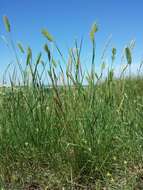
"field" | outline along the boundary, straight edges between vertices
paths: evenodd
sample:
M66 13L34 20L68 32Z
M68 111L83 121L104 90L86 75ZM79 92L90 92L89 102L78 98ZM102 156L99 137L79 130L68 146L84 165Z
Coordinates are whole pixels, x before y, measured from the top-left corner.
M96 46L95 36L98 29L96 24L93 24L90 33L90 38L92 46L91 71L82 71L81 57L82 42L78 44L76 40L74 49L69 50L68 60L66 60L53 38L46 29L42 30L42 34L48 40L40 54L36 58L33 58L32 50L29 46L25 51L21 43L15 44L11 38L11 28L7 17L5 16L4 21L11 47L15 55L16 60L14 69L9 75L9 86L2 86L0 90L0 178L1 190L34 190L39 189L46 190L50 189L69 190L83 189L86 190L110 190L114 189L125 190L139 190L143 189L143 79L141 74L142 66L142 62L139 66L138 72L135 77L131 74L132 56L132 44L128 45L124 50L124 67L119 77L116 77L114 73L114 64L116 57L116 49L112 47L111 56L111 66L107 68L103 60L101 64L101 72L97 73L95 67ZM59 55L61 62L65 63L64 68L54 57L51 50L51 43ZM107 76L102 75L105 68L107 71ZM43 61L43 50L47 57ZM5 78L9 70L9 66L5 73ZM23 55L23 62L18 58Z

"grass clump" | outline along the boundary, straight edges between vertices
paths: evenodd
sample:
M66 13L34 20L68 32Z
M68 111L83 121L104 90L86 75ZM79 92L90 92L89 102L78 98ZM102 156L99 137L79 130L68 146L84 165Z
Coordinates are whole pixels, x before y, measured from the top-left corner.
M48 60L43 60L43 52L39 54L34 62L32 49L28 47L26 52L21 43L18 43L18 47L21 53L25 55L25 64L20 62L14 43L11 44L16 56L16 64L18 67L18 72L14 69L9 78L10 83L9 87L1 87L0 94L0 172L1 186L6 189L22 189L34 186L43 189L100 189L104 188L113 189L132 189L137 188L142 185L142 165L143 145L142 141L143 133L143 81L142 76L138 75L135 77L125 75L125 72L132 63L131 47L125 48L124 56L126 57L127 61L126 65L119 78L115 78L113 65L116 55L116 48L112 48L112 68L108 70L106 78L103 76L104 64L102 64L101 73L96 73L95 68L95 42L94 36L98 29L95 23L91 30L90 35L92 43L92 63L91 72L87 71L84 75L81 64L81 52L82 42L79 44L75 41L75 48L69 51L69 60L65 61L64 56L47 30L43 30L42 33L48 40L43 49L47 56ZM57 62L49 46L49 42L53 44L61 59L61 62L66 62L66 69L62 67L62 64ZM4 19L7 31L10 32L10 25L6 16Z

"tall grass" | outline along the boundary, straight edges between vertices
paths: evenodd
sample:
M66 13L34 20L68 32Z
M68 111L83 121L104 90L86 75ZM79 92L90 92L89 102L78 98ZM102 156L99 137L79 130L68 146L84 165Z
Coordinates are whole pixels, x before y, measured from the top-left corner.
M101 67L101 74L96 72L95 64L96 46L95 35L98 30L97 24L93 24L90 35L92 46L92 54L91 71L84 72L82 69L81 56L82 43L75 42L75 48L69 50L68 60L66 60L60 49L52 36L47 30L43 29L41 34L48 40L42 51L38 54L36 60L33 56L32 50L29 46L26 50L20 42L16 46L10 36L10 45L14 52L16 57L16 69L9 75L10 87L2 86L0 92L0 169L1 187L8 189L21 189L31 184L36 183L43 189L100 189L104 188L115 189L133 189L140 185L142 175L143 143L143 83L142 76L138 75L133 78L130 71L130 77L125 77L125 72L132 63L131 46L125 47L124 56L126 59L126 64L119 78L114 75L114 69L113 65L116 57L116 50L114 47L111 52L112 64L106 77L102 76L105 68L104 57ZM66 72L61 63L57 62L50 47L50 43L54 46L62 62L66 63ZM4 21L8 34L11 30L10 25L7 17L4 17ZM47 60L43 60L43 53L47 54ZM23 56L23 62L19 61L21 56ZM7 76L8 70L5 73Z

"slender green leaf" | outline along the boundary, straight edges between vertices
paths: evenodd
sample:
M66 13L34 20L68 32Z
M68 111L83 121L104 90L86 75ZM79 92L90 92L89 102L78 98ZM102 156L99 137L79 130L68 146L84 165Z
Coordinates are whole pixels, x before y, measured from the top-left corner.
M30 47L28 47L27 52L27 58L26 63L27 65L31 63L30 62L32 58L32 51Z
M37 57L36 64L37 65L38 65L41 59L42 55L42 53L40 52Z
M21 43L19 42L17 45L19 49L21 52L22 53L24 53L24 49Z
M55 66L53 67L57 67L57 65L56 61L52 58L52 64Z
M45 50L48 56L48 57L50 63L51 57L51 53L47 44L44 45L44 50Z

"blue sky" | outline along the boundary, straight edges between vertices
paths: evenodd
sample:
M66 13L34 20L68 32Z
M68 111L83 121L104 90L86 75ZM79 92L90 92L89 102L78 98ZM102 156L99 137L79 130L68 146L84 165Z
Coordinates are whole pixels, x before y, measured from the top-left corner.
M98 65L99 61L99 58L103 49L104 44L108 37L112 34L112 38L111 47L115 46L118 50L118 55L120 55L123 47L131 40L134 39L136 40L136 46L134 54L134 58L137 65L139 60L143 57L143 0L22 0L0 0L0 35L5 35L6 33L3 25L2 16L7 15L11 23L12 33L15 42L19 41L23 43L25 47L29 45L31 46L35 53L35 54L39 52L43 46L43 42L45 42L45 40L40 33L42 28L47 28L54 37L64 53L68 47L72 47L75 38L80 40L82 36L84 40L83 53L83 57L87 60L90 53L91 44L90 42L89 35L90 27L94 21L98 23L99 27L99 31L96 36L97 50L97 57L96 59ZM12 55L8 52L7 48L4 43L0 39L0 71L3 70L10 61L12 59ZM87 65L90 64L85 61ZM110 54L110 50L108 53Z

